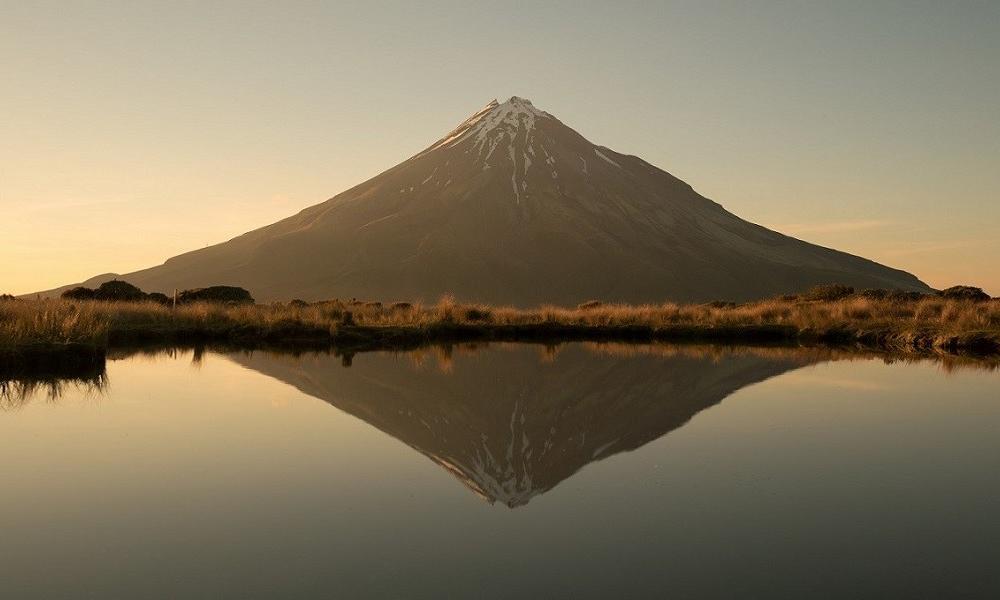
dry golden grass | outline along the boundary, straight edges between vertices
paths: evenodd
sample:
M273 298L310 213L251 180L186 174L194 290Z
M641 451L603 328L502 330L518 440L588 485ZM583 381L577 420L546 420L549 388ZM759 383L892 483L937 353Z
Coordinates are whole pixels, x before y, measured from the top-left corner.
M552 327L588 329L646 328L654 332L680 328L712 330L758 326L784 326L802 335L836 332L887 332L897 336L977 337L1000 341L1000 301L978 302L928 297L912 301L896 301L855 296L833 301L767 300L733 306L658 304L654 305L589 304L581 308L544 306L532 309L462 304L447 296L435 305L396 303L330 301L310 304L232 305L198 303L174 308L150 302L133 303L81 302L62 300L0 301L0 347L15 347L27 344L56 344L79 343L103 345L121 339L166 339L173 335L288 341L329 338L348 331L394 330L427 332L459 328L498 331L508 328Z
M1000 302L973 302L930 297L912 302L898 302L860 298L851 298L835 301L801 301L767 300L730 307L716 307L708 305L679 305L671 303L656 305L603 305L581 309L545 306L534 309L457 304L450 297L431 307L414 306L406 310L372 309L362 305L341 310L351 310L353 320L358 326L381 327L420 327L448 323L471 325L538 325L551 324L602 327L644 326L656 329L673 326L724 327L755 325L787 325L801 330L856 329L890 329L899 331L922 330L951 334L1000 330ZM326 323L337 318L338 309L313 306L298 309L295 318Z
M9 347L30 344L68 344L72 343L95 344L102 343L106 337L109 323L104 313L91 306L80 306L60 301L5 301L0 303L0 347L5 346Z

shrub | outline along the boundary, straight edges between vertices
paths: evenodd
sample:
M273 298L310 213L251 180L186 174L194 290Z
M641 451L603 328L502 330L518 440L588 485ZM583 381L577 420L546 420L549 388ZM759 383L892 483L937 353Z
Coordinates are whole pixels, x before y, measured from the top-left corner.
M872 289L865 289L859 291L855 294L859 297L874 300L881 300L888 299L892 293L890 290L878 288L874 288Z
M825 284L813 286L803 296L805 300L828 301L834 301L846 298L854 294L855 288L840 284Z
M309 307L309 303L300 299L296 298L288 302L288 307L301 308Z
M172 304L172 299L163 293L157 292L153 292L146 295L147 300L163 305L167 306Z
M19 299L12 295L8 294L0 294L0 302L8 302L19 301Z
M892 290L889 296L889 299L895 301L907 301L911 302L919 300L928 296L928 294L914 291Z
M463 317L468 321L485 321L489 319L492 313L488 310L476 307L470 307L465 310Z
M898 302L913 302L923 298L927 295L920 292L895 289L886 289L876 288L874 289L865 289L860 291L855 294L856 297L864 298L870 300L876 300Z
M119 280L113 280L101 284L94 292L94 300L111 301L120 301L124 302L135 301L139 301L145 299L146 295L141 289L125 281Z
M69 300L93 300L95 295L95 290L80 286L65 291L61 294L61 298Z
M391 310L396 311L401 311L410 310L414 307L411 303L407 302L394 302L390 307Z
M963 300L968 300L978 302L987 301L992 298L980 288L970 286L958 285L939 291L938 295L946 299Z
M230 286L210 286L210 287L185 290L178 295L178 303L205 302L219 303L254 304L254 299L246 289L240 287Z
M338 299L321 300L309 305L320 308L322 310L330 310L341 311L346 307L345 303Z

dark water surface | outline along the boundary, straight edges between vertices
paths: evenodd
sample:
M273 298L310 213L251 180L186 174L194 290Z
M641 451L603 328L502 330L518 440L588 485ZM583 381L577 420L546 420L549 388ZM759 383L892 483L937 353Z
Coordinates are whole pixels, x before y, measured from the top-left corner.
M898 598L1000 598L1000 372L970 364L879 360L829 352L571 344L552 349L529 344L356 355L347 367L337 356L174 352L112 360L103 379L34 386L12 381L0 389L0 597L6 598Z

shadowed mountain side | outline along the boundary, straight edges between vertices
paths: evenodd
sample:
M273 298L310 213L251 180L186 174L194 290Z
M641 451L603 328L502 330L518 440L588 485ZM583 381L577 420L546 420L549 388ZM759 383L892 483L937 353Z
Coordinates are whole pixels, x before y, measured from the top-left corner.
M572 305L592 298L633 303L672 301L744 300L802 291L816 284L841 283L858 287L930 291L917 277L869 260L804 242L743 220L693 190L690 185L639 158L593 144L560 120L516 96L504 103L491 102L429 148L377 176L293 216L222 243L171 258L162 265L120 276L148 292L222 285L244 286L259 300L350 298L433 301L448 292L465 301L525 306L549 303Z
M545 356L542 347L492 345L474 350L438 351L438 365L429 365L430 351L401 354L378 353L358 355L348 369L336 357L317 355L294 358L263 353L230 355L233 361L293 386L375 426L437 462L484 499L517 507L558 484L592 461L637 448L681 426L697 414L741 388L813 362L809 357L770 358L749 353L707 358L696 354L619 356L592 352L578 345L566 346L553 356Z

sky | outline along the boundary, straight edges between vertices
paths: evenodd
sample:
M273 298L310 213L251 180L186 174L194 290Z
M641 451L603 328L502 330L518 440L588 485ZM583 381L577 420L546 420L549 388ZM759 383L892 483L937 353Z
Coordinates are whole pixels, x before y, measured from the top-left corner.
M934 287L972 284L1000 294L1000 1L686 2L363 2L0 1L0 293L27 293L83 280L99 273L134 271L274 222L358 184L425 148L493 98L526 97L594 142L657 164L746 220L912 272Z

